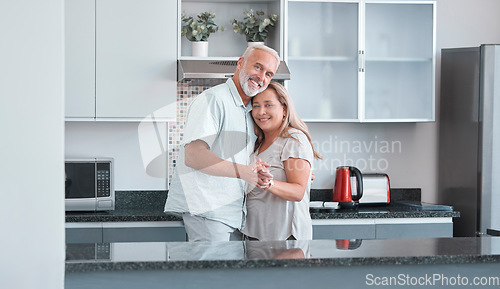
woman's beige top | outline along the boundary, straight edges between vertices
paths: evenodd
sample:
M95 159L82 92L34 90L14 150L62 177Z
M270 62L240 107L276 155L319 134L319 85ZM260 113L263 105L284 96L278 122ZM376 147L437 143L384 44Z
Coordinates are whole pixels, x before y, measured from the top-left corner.
M261 240L287 240L291 235L298 240L312 240L312 224L309 211L311 169L309 175L307 187L303 199L299 202L287 201L278 197L267 191L255 187L251 188L247 187L247 213L246 224L242 232L251 237ZM253 163L259 158L271 165L269 168L270 172L273 176L274 180L287 182L287 179L283 162L290 158L299 158L308 161L312 167L313 155L312 147L305 134L296 129L290 129L291 138L279 138L268 148L260 154L256 152L251 155L250 162Z

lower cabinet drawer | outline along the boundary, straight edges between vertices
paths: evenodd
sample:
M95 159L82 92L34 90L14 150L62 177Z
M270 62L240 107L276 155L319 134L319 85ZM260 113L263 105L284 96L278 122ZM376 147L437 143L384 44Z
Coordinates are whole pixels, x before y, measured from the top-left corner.
M167 242L186 241L186 233L184 227L156 227L138 228L131 227L127 228L126 227L122 228L103 228L103 242L111 242L109 243L118 242Z
M66 238L66 243L70 244L83 243L102 243L103 239L102 228L65 228Z
M339 225L313 225L313 240L326 239L375 239L375 225L371 224L361 224L357 225L351 224L343 224Z
M399 238L437 238L453 236L453 223L451 218L415 218L387 219L382 218L378 219L313 219L313 240L328 239L376 239ZM66 225L66 243L102 243L125 242L182 242L187 240L186 232L182 222L168 221L170 222L124 222L102 223L70 223Z
M174 221L168 221L166 222L123 222L67 223L65 228L66 234L66 243L102 243L125 242L174 242L187 240L186 233L182 222Z
M319 219L313 220L313 239L376 239L399 238L432 238L453 237L453 223L451 218L437 218L385 218L363 219Z
M398 238L438 238L453 237L453 223L430 223L426 224L376 224L376 235L377 239Z

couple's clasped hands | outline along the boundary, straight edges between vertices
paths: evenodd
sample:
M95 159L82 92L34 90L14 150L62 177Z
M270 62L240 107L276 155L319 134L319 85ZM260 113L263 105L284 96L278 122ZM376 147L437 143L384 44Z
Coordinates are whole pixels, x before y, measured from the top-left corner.
M273 179L273 175L269 172L268 168L270 165L259 158L256 162L247 166L248 169L246 178L242 178L248 183L257 187L261 189L265 189L269 187L271 182Z

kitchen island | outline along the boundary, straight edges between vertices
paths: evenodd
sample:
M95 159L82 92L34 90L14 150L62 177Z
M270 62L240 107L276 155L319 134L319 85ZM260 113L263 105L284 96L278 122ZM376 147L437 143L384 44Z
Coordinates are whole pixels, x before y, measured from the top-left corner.
M361 240L326 240L259 242L255 241L239 242L177 242L111 243L107 249L99 248L103 244L95 244L95 251L89 250L88 258L83 257L81 244L67 245L66 278L66 288L210 288L367 288L375 285L424 287L473 286L484 288L498 288L500 284L500 237L484 237L480 238L448 238Z
M308 288L335 287L360 288L392 282L402 285L412 285L431 276L433 284L444 279L463 282L465 275L472 283L475 277L500 277L498 264L500 247L500 238L423 238L413 239L413 235L452 236L452 219L461 215L450 207L429 205L421 202L419 198L394 198L391 203L360 207L355 210L347 210L331 207L328 201L328 192L323 192L324 196L311 196L311 215L315 240L305 241L192 243L178 241L185 240L185 233L180 216L163 213L164 197L154 193L127 193L127 198L121 197L114 212L67 212L66 217L67 239L66 288L283 288ZM382 236L381 232L386 234L392 231L398 234L397 239L392 239L391 234ZM97 241L92 243L92 238L84 240L94 233ZM348 237L336 238L336 232ZM72 237L68 230L78 233Z

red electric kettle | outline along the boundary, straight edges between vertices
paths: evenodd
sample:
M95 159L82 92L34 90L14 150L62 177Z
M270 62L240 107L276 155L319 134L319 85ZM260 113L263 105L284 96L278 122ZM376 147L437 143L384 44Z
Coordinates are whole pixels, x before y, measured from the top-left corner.
M342 166L336 168L336 175L335 184L333 192L333 202L338 202L340 207L345 208L353 208L357 206L359 200L362 196L363 192L363 184L362 175L360 171L356 167L346 166ZM356 179L356 193L354 196L352 193L351 180L351 176L354 176Z
M336 242L336 248L342 250L352 250L356 249L360 247L362 243L362 240L360 239L337 239Z

